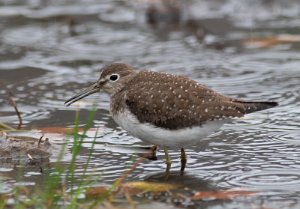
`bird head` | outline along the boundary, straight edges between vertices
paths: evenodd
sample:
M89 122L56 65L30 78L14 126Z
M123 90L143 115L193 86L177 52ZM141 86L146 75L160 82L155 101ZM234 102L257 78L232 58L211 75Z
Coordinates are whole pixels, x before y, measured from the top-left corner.
M102 68L101 72L100 77L97 82L91 85L74 96L69 99L65 102L65 105L68 106L77 101L90 95L98 92L103 91L111 95L112 95L118 92L123 89L123 88L126 84L128 82L136 75L137 71L132 67L126 64L118 63L113 63L115 64L106 65L106 66Z

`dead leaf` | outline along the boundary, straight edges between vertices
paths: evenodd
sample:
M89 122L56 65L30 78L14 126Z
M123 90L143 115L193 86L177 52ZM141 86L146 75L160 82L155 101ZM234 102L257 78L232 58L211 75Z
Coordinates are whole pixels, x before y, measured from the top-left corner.
M194 200L204 200L208 199L215 200L229 200L238 197L244 196L248 196L256 194L258 192L239 190L229 190L225 191L203 191L195 193L193 197L191 198Z
M126 183L121 186L123 190L131 194L145 193L147 192L156 193L169 191L175 189L179 187L179 185L166 183L149 182L143 181L138 181L134 182L130 182Z
M248 46L246 47L257 48L268 48L276 46L282 44L284 44L296 42L300 42L300 35L284 34L280 34L278 35L269 37L259 38L254 38L246 39L242 41L244 45Z

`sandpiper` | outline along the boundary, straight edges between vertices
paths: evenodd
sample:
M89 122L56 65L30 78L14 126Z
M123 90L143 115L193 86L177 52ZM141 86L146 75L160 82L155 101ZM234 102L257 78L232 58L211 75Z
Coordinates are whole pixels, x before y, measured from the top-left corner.
M201 140L217 130L224 124L229 122L246 114L270 108L276 106L277 102L261 102L245 101L224 96L186 77L171 74L148 71L140 71L126 64L116 63L103 67L98 81L89 87L65 102L67 106L89 95L93 94L102 90L110 95L111 99L110 106L110 113L117 124L134 136L146 142L163 148L165 153L166 163L166 171L169 172L171 164L171 160L168 153L168 148L176 148L181 149L181 173L183 173L186 163L186 155L184 149L191 146L196 145L201 142Z

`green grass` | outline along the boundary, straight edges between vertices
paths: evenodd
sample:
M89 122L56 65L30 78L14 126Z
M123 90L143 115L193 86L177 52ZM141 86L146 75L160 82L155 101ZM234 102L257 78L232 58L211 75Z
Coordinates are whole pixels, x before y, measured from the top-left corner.
M9 194L0 195L0 208L7 208L9 200L14 200L12 206L10 207L18 209L29 208L69 208L67 209L79 208L85 204L85 208L94 206L103 202L103 196L92 200L85 200L79 197L84 194L86 189L90 187L96 183L95 180L89 180L88 167L90 163L94 149L97 131L93 140L83 172L83 174L79 177L75 176L76 166L76 162L79 156L87 131L91 128L95 113L95 109L90 112L83 130L83 134L78 134L79 130L79 111L76 112L74 133L71 151L71 160L68 167L59 162L61 162L67 150L67 143L64 143L57 158L57 162L48 171L40 175L46 175L42 184L36 185L32 188L28 188L24 186L15 186Z
M88 131L92 126L95 113L95 108L89 114L82 132L82 134L79 134L79 113L77 110L75 117L75 123L72 140L71 155L71 159L68 165L62 162L67 150L67 140L66 140L57 157L56 162L51 164L49 168L45 169L42 174L38 178L43 180L38 182L33 186L22 186L22 184L17 184L13 187L11 193L0 195L0 208L14 208L18 209L33 208L47 208L52 209L65 208L69 209L82 208L96 208L100 205L104 205L104 207L111 207L111 202L116 199L121 200L115 197L120 193L123 184L128 175L146 158L133 158L133 163L129 168L124 170L123 174L108 188L95 188L94 187L101 179L101 178L94 180L95 176L91 177L90 169L89 169L93 154L97 135L97 130L94 137L81 175L76 177L77 161L80 156L80 152ZM21 167L18 172L18 176L16 180L17 183L22 182L24 175L24 168ZM134 205L130 199L126 199L130 205ZM86 195L87 190L92 192ZM124 203L124 198L120 201ZM2 180L3 184L6 180ZM1 185L1 179L0 180L0 187Z

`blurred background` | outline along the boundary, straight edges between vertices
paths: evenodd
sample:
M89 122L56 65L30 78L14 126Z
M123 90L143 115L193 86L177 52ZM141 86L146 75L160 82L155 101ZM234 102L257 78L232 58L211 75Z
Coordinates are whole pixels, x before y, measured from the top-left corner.
M300 1L294 0L121 0L0 0L0 121L14 127L18 126L18 118L7 96L10 91L13 95L23 118L23 129L53 130L65 127L73 127L76 110L80 107L80 126L85 123L88 113L94 105L98 109L92 126L101 129L97 136L96 148L89 170L95 178L101 174L101 183L110 184L130 164L133 151L109 148L104 145L124 145L135 146L144 144L120 129L109 116L109 97L104 94L93 95L76 105L69 107L64 106L64 101L91 83L97 80L102 66L112 62L123 62L139 68L171 73L187 76L225 95L248 100L267 100L279 102L279 107L249 115L248 119L242 119L223 127L221 131L208 138L201 147L187 150L188 157L187 174L185 178L186 187L197 189L202 188L226 189L240 187L254 190L265 191L263 195L251 201L263 208L299 208L300 176L300 30ZM130 179L154 179L159 180L158 173L164 171L163 154L158 150L158 161L147 161L134 172ZM88 132L76 175L80 175L95 132ZM8 185L15 182L15 172L13 166L3 164L0 171ZM24 182L36 182L39 174L33 174L28 171L25 175ZM174 160L173 169L179 169L178 150L173 150L170 155ZM243 202L225 203L222 207L232 208L236 203L240 209L250 204ZM207 204L207 208L218 208L218 204ZM51 137L54 142L60 141L63 137ZM71 141L67 147L73 146ZM54 157L49 163L55 162Z

